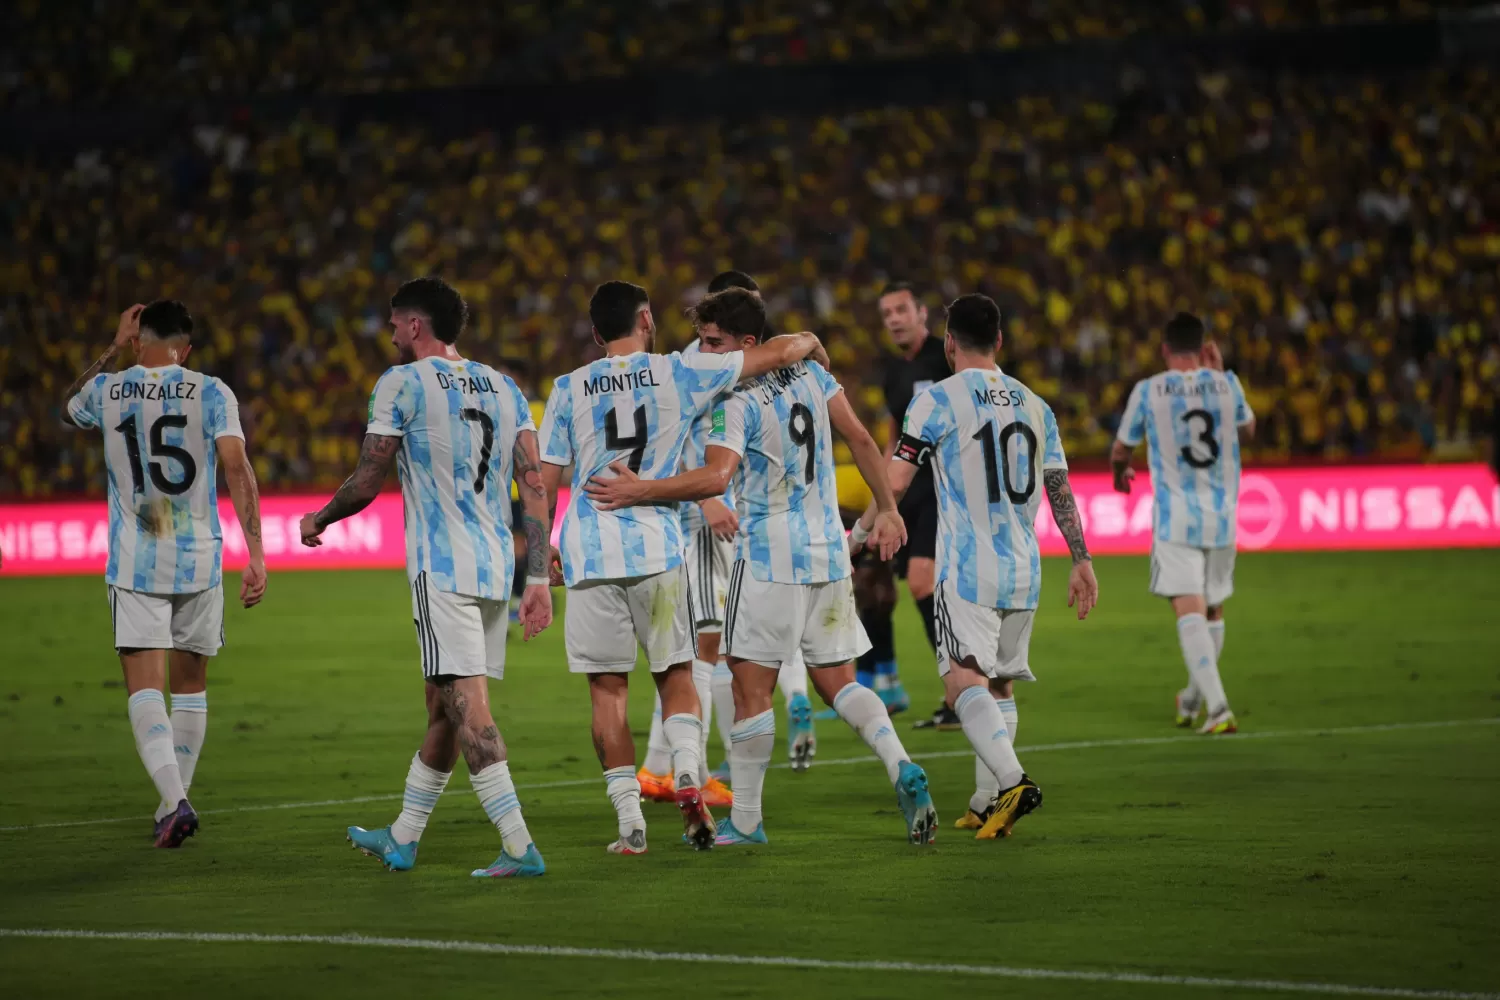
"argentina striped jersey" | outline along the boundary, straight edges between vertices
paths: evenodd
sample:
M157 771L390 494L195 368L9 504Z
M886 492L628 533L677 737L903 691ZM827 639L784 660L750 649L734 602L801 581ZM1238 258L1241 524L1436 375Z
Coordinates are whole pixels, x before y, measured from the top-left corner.
M222 536L217 507L215 441L221 437L243 438L235 395L219 379L176 365L148 368L137 365L118 373L97 375L67 403L67 413L75 426L103 431L108 484L109 546L106 581L121 589L160 594L194 593L213 588L222 581Z
M408 576L413 581L425 571L429 585L439 591L492 600L509 600L514 574L514 548L509 524L513 454L518 433L535 429L527 402L514 381L479 362L432 357L389 369L377 383L370 401L368 433L402 438L397 465L403 494Z
M929 458L934 463L939 510L936 574L938 581L948 581L965 601L992 608L1031 609L1038 606L1041 578L1040 556L1033 523L1044 493L1041 476L1045 470L1068 468L1051 408L1021 382L996 369L965 369L917 394L906 414L899 456L919 463Z
M851 574L847 544L839 510L828 401L842 391L837 381L816 362L805 361L749 380L715 409L707 445L727 448L742 456L733 483L740 526L736 541L736 558L746 560L756 580L790 584L810 584L842 579Z
M623 460L642 478L667 478L679 472L692 423L738 380L743 358L739 351L726 354L664 355L641 353L603 358L556 379L547 403L540 437L542 461L561 466L573 465L572 488L561 528L560 547L566 584L571 587L585 580L630 578L660 573L682 564L684 544L678 505L636 506L614 511L599 511L582 488L592 476L608 473L610 463Z
M1238 429L1255 419L1238 378L1233 373L1201 368L1188 371L1166 370L1137 383L1130 394L1117 438L1131 448L1146 439L1153 495L1154 538L1206 549L1234 546L1241 468Z

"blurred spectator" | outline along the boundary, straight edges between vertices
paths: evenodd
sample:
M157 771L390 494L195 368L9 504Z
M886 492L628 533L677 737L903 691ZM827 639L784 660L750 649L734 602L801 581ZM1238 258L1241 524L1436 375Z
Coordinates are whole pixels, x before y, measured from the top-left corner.
M1221 72L1183 93L1134 93L1128 101L1033 97L1011 103L581 132L551 142L528 130L443 141L373 123L342 131L309 117L272 129L246 119L201 128L165 147L82 152L66 162L0 160L0 212L13 235L0 257L0 496L99 491L98 444L59 428L57 393L100 351L123 305L163 295L184 299L202 323L193 362L235 388L265 488L330 487L356 459L370 386L388 363L386 297L402 278L433 272L456 281L472 303L473 326L460 347L478 357L524 356L538 394L592 351L585 303L594 284L617 276L650 288L666 346L682 345L690 334L682 313L710 274L734 266L757 276L779 327L820 331L853 400L873 417L880 401L862 382L882 344L874 297L891 275L917 282L933 306L968 289L994 293L1008 314L1002 363L1053 403L1072 457L1102 456L1129 383L1157 365L1156 330L1178 308L1202 313L1247 385L1262 424L1254 459L1481 455L1500 366L1500 97L1488 72L1391 78L1246 80Z
M888 0L564 0L470 3L447 0L338 0L321 4L254 0L13 0L0 11L0 107L101 103L128 97L401 90L471 84L576 80L668 69L704 70L728 64L774 65L987 50L1152 33L1160 35L1417 16L1439 7L1474 6L1482 0L1440 4L1416 0L960 0L956 2L895 2Z

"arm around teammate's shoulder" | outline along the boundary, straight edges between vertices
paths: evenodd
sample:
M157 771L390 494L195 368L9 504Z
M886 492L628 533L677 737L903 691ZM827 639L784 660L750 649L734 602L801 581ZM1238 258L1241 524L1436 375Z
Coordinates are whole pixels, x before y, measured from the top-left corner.
M749 379L803 360L814 360L826 368L830 368L830 362L821 342L815 335L809 332L780 335L769 339L764 343L745 349L742 353L741 380Z

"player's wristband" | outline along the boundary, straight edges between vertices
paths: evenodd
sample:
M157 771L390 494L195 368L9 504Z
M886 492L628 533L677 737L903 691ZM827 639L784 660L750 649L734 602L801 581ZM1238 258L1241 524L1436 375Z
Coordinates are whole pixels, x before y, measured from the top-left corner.
M870 535L870 531L864 528L862 522L857 521L850 532L850 543L856 545L863 545Z
M550 586L550 578L546 576L528 576L526 582L527 586Z

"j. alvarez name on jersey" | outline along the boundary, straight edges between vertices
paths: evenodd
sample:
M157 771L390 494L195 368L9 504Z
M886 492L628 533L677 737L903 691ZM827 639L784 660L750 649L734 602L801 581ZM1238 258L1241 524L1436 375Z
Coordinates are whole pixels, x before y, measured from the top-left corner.
M806 362L800 362L792 366L776 370L757 377L746 383L740 390L751 394L763 405L769 405L777 398L782 395L799 379L806 377L810 374Z

